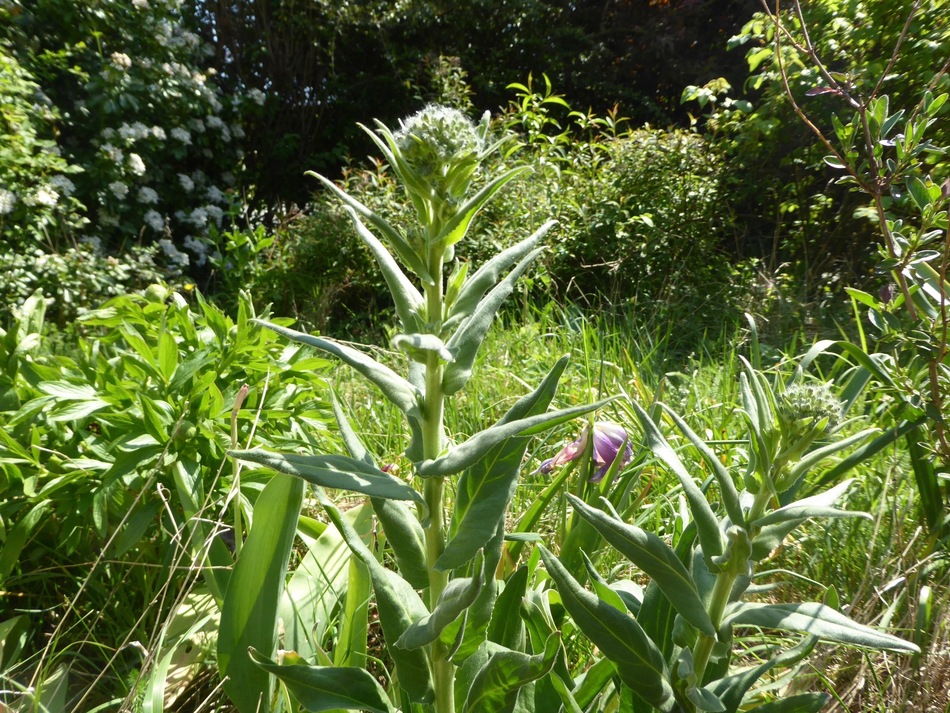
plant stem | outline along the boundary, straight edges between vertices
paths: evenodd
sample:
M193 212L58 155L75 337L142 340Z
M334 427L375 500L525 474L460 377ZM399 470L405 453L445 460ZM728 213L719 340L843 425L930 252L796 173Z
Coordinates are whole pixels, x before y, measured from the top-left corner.
M709 616L715 629L719 628L737 576L733 570L726 570L718 574L713 590L709 607ZM711 654L717 638L701 633L693 649L693 663L698 685L702 685L705 672Z
M448 572L436 571L435 564L443 552L445 544L445 526L443 502L444 481L442 477L425 478L424 487L424 496L429 512L429 525L425 530L427 563L429 574L429 610L433 610L448 581ZM426 385L422 439L424 459L433 459L441 455L445 443L444 428L444 395L442 389L443 366L435 353L429 355L426 365ZM435 693L435 713L454 713L454 690L455 666L448 659L448 650L438 639L431 644L430 655ZM435 284L425 286L428 327L437 335L441 330L443 311L444 289L442 279L442 252L434 249L430 255L429 268Z

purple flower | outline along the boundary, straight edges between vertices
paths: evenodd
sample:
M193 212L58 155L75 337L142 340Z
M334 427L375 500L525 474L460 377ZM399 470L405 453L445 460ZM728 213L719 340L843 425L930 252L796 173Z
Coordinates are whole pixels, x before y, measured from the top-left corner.
M620 426L611 422L595 422L593 426L593 459L597 467L589 481L593 483L599 483L619 455L621 457L620 468L626 466L632 459L633 451L626 431ZM587 449L590 430L590 426L586 424L578 438L567 445L552 458L546 460L540 465L539 472L550 473L554 468L575 460L581 457ZM622 456L619 452L623 448Z

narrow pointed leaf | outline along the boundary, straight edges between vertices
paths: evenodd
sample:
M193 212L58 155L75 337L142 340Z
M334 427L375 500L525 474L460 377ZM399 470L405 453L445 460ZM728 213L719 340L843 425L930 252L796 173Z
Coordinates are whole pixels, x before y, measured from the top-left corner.
M317 712L343 709L366 711L373 713L395 713L385 692L373 676L365 669L353 667L310 666L305 664L280 665L252 648L250 654L255 663L263 670L273 674L283 681L294 696L308 711Z
M481 590L484 576L484 560L478 570L472 578L460 578L451 580L440 595L433 611L406 629L394 645L403 649L417 649L438 639L445 628L457 620L474 602Z
M799 662L809 655L816 645L818 638L813 636L809 636L796 646L783 652L774 658L764 663L710 683L707 688L717 695L722 702L727 713L737 713L745 695L759 679L763 675L775 667L787 667Z
M331 392L331 401L334 414L343 443L352 458L357 460L374 469L376 465L375 461L363 442L355 431L337 399L336 394Z
M494 576L501 561L505 526L505 522L502 520L497 523L495 535L487 542L484 549L485 559L483 586L475 601L465 614L465 626L462 638L456 642L452 648L450 657L454 663L463 662L477 651L487 641L489 625L494 615L498 592L498 585Z
M789 475L790 481L796 481L821 462L832 455L864 441L869 437L878 433L880 429L870 428L861 431L850 436L809 452L794 466Z
M358 235L371 251L379 266L393 299L397 314L405 329L410 332L418 331L420 320L419 318L424 306L424 299L380 240L364 225L356 211L347 204L345 208L353 221Z
M482 299L470 317L463 321L445 346L455 359L445 366L442 384L443 392L447 395L451 395L459 391L469 380L477 353L498 310L514 288L516 282L540 253L541 248L532 251L516 265L506 277Z
M318 337L284 327L262 320L253 320L258 323L293 341L308 345L337 357L353 368L381 390L384 396L409 417L420 418L420 392L407 381L390 369L363 353L353 348L335 341Z
M769 513L753 523L752 526L761 528L787 521L813 517L859 517L871 519L868 513L839 510L831 506L840 499L855 480L849 479L823 493L802 499L775 510Z
M705 634L715 637L715 630L689 572L669 546L654 534L619 520L598 509L592 507L569 493L567 497L576 511L599 532L604 539L622 554L646 573L661 589L682 617Z
M384 567L369 550L339 511L320 490L315 489L316 496L354 554L366 565L372 579L380 621L386 641L394 642L413 624L429 614L427 608L411 584L394 572ZM389 651L395 664L396 675L400 686L414 702L423 703L431 701L434 696L434 691L427 657L423 649L407 650L391 647Z
M709 560L722 554L723 542L718 520L706 498L673 449L669 445L647 412L635 402L631 402L639 418L647 444L654 454L672 470L681 483L694 520L696 521L699 540L704 553Z
M389 243L399 258L408 268L425 282L431 284L433 280L426 267L405 238L391 225L387 221L341 189L328 179L314 172L307 172L319 180L344 203L358 214L369 221Z
M602 601L582 587L554 556L543 547L539 547L546 569L556 583L564 606L575 622L596 647L616 665L617 674L622 681L646 701L665 713L672 710L675 702L662 655L655 645L646 635L635 619Z
M805 518L789 520L762 527L752 540L752 548L751 557L752 561L760 561L768 557L773 551L779 547L788 535L804 522Z
M498 595L497 600L488 630L488 640L508 648L519 650L524 649L525 637L524 623L520 615L521 602L526 590L528 578L528 570L527 566L522 566L508 578L503 591Z
M465 470L458 483L456 500L450 530L450 539L435 566L442 571L456 568L469 561L495 534L497 523L504 520L506 510L516 488L522 462L529 437L511 437L494 446L481 458ZM553 399L560 379L569 360L566 356L559 360L535 391L519 399L499 421L498 426L544 413Z
M664 404L659 404L673 420L676 425L699 452L703 459L710 468L717 481L726 512L733 524L744 525L744 517L740 502L738 491L728 470L709 447L688 425L682 418L669 407Z
M435 240L447 246L454 245L464 238L475 215L504 185L513 179L532 170L527 166L522 166L510 170L498 176L482 188L463 205L459 207L458 212L449 220Z
M267 700L269 687L268 674L253 663L248 655L248 646L267 652L274 652L277 634L277 614L296 531L296 525L303 499L304 483L299 479L277 473L266 485L256 501L254 522L231 574L222 609L217 642L217 664L222 677L227 676L224 688L231 700L241 713L253 713L258 710L260 698Z
M495 446L507 439L516 436L534 435L571 420L576 417L599 409L613 401L616 396L590 404L548 412L506 423L499 423L473 436L438 459L423 461L417 465L417 473L423 477L432 477L454 475L472 466Z
M227 451L230 456L246 462L255 463L277 471L298 477L318 486L343 489L375 497L399 500L411 500L424 506L424 499L420 493L400 480L385 472L367 465L362 461L340 455L328 455L310 456L266 451L261 449Z
M444 323L445 328L453 327L473 313L486 293L497 283L503 273L519 262L535 248L542 237L555 225L556 221L550 220L526 239L500 252L483 265L465 282Z
M919 649L915 644L858 623L832 608L820 603L762 604L746 602L740 602L729 605L724 622L739 626L755 626L801 632L814 635L824 640L876 649L891 650L901 652L918 653Z
M477 675L473 681L462 713L510 713L514 710L519 690L530 682L538 680L545 675L553 668L560 646L560 637L555 633L546 640L543 653L532 656L517 651L499 651L494 653Z
M693 686L687 689L687 697L699 711L704 711L712 713L722 713L726 710L725 707L718 697L705 688Z
M419 363L426 363L429 353L435 353L443 362L450 362L454 361L454 356L446 347L440 338L433 334L423 334L413 333L398 335L392 340L393 346L404 351L415 361Z

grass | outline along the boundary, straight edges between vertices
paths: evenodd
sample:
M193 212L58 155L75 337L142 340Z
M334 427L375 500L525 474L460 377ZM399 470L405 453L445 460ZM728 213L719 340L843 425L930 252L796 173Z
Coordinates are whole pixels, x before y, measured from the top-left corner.
M830 647L821 650L802 673L836 697L832 709L854 711L950 711L950 629L948 625L950 569L946 551L935 549L919 523L916 488L908 474L906 454L896 447L880 453L851 474L858 479L849 496L848 507L870 513L872 520L844 519L812 524L774 555L771 567L782 584L820 600L826 587L833 587L851 616L865 623L887 626L920 643L923 653L916 659ZM647 405L656 397L673 406L726 460L742 457L742 423L737 413L739 356L748 353L746 333L733 325L700 343L692 355L673 350L670 331L633 325L617 319L600 321L552 304L544 309L523 307L517 317L503 318L482 347L472 387L447 410L448 431L459 441L494 421L521 395L539 381L560 354L571 354L573 363L562 383L555 405L566 406L617 393ZM115 561L104 555L94 562L67 562L50 550L31 553L36 569L22 567L18 577L7 582L1 621L22 613L32 618L44 608L61 612L53 630L35 631L16 656L10 635L4 642L4 688L11 690L33 679L35 685L68 663L71 704L75 710L140 710L141 699L149 694L159 659L169 644L162 634L174 625L191 593L202 589L186 532L177 532L160 561L146 558ZM644 456L624 476L629 487L629 518L649 530L670 535L681 510L676 480ZM352 412L354 423L382 462L400 462L404 440L392 435L402 419L341 366L330 377ZM553 478L535 471L538 463L577 435L579 424L571 423L532 443L510 515L515 523ZM224 710L216 673L207 664L194 666L174 711ZM536 529L555 543L564 536L566 508L561 494ZM636 416L625 398L597 417L617 421L635 433ZM598 566L603 575L628 577L608 555ZM571 647L573 660L582 670L591 653L581 642ZM775 350L774 369L788 374L792 364ZM206 517L217 522L222 503L207 502ZM575 473L565 486L573 491L582 486ZM399 360L398 354L384 353L383 359ZM29 598L26 607L16 593ZM695 460L685 448L682 457Z

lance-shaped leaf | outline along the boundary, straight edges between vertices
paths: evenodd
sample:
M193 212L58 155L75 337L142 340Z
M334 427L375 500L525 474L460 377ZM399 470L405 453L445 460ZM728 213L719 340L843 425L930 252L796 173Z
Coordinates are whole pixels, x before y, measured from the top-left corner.
M483 187L460 207L455 214L444 226L434 242L443 244L447 247L454 245L463 239L469 228L474 217L481 208L507 183L518 176L531 171L529 166L521 166L510 170L498 176Z
M657 536L640 528L625 523L596 508L591 507L575 496L568 494L568 499L576 511L599 532L604 539L648 575L656 583L683 618L705 634L715 636L716 632L689 572L670 547Z
M770 555L775 549L779 547L788 535L806 520L802 519L788 520L763 527L755 536L752 541L752 551L750 556L753 561L761 561Z
M304 484L301 480L278 474L266 484L255 505L255 519L232 573L222 609L217 642L217 665L222 676L226 676L225 691L241 713L255 713L262 695L266 701L269 687L269 676L251 661L248 655L248 646L269 652L274 650L277 633L277 614L303 497Z
M782 604L764 604L744 602L730 604L726 612L725 623L740 626L745 625L801 632L814 635L824 640L876 649L891 650L901 652L918 653L919 649L915 644L858 623L829 606L814 602Z
M253 320L290 340L308 345L337 357L353 368L378 388L386 398L412 419L418 420L421 416L420 404L421 392L391 369L378 362L362 352L333 340L318 337L277 325L263 320Z
M528 437L512 437L496 445L464 472L459 480L449 539L445 549L435 564L436 568L443 571L456 568L469 561L495 534L498 522L503 521L507 507L515 491L523 457L528 443ZM565 355L555 365L535 391L520 398L497 423L504 424L543 413L553 399L560 379L569 359Z
M647 412L635 402L631 402L640 420L646 442L652 452L674 472L681 484L693 517L697 525L697 532L703 552L711 560L723 553L723 542L718 520L706 498L673 449L669 445Z
M635 619L599 599L580 585L554 555L543 548L539 547L546 569L556 584L566 610L585 634L614 664L621 681L646 701L665 713L672 710L675 702L664 660L660 651L646 635Z
M880 429L870 428L861 431L850 436L809 452L793 467L788 477L789 482L795 482L823 460L837 453L861 442L870 436L878 433Z
M512 291L517 281L541 251L537 249L532 251L516 265L506 277L480 301L472 315L462 323L446 344L446 348L454 356L454 360L445 366L442 384L443 391L447 396L458 392L469 380L477 353L499 308Z
M867 519L872 519L868 513L841 510L831 507L842 496L855 480L849 479L823 493L796 501L773 511L752 523L752 527L764 527L790 521L814 517L859 517Z
M495 573L501 560L505 531L505 523L503 518L497 522L495 535L487 542L484 550L485 558L483 586L475 601L466 612L463 635L451 649L450 658L455 663L464 661L478 650L487 639L489 625L495 615L498 590Z
M659 404L672 419L676 425L699 452L703 459L712 471L718 484L726 512L733 524L744 525L744 518L740 502L739 494L728 470L705 442L688 425L682 418L669 407L661 403Z
M489 640L502 646L513 649L520 650L524 648L525 638L524 623L519 613L522 599L526 591L529 572L527 566L522 566L508 578L503 591L498 595L487 633Z
M443 329L451 329L473 313L488 290L495 286L503 273L519 262L535 248L542 237L555 225L556 221L550 220L526 239L500 252L484 264L465 282L451 308L443 325Z
M369 550L352 527L320 489L314 490L316 496L354 554L366 565L372 579L380 621L386 641L396 641L413 624L429 614L427 608L411 584L394 572L384 567ZM407 650L391 647L389 651L393 659L400 686L414 702L424 703L432 700L434 692L428 660L423 649Z
M459 578L451 580L440 595L433 611L410 626L393 645L405 649L416 649L437 640L445 628L457 620L475 601L482 588L484 576L484 559L479 557L479 567L472 578Z
M397 314L407 331L417 331L424 306L424 300L422 296L399 266L397 262L379 239L364 225L356 211L350 206L346 204L345 209L352 219L358 235L371 251L379 266L393 299Z
M318 486L343 489L376 497L398 500L410 500L425 506L425 500L420 493L400 480L385 472L367 465L363 461L339 455L302 455L272 452L261 449L227 451L230 456L246 462L256 463L277 471L298 477Z
M538 680L548 673L554 666L560 646L559 634L554 633L546 640L543 652L533 656L516 651L504 650L495 652L474 678L462 713L510 713L514 710L519 690L530 682Z
M421 524L408 507L398 501L375 498L371 498L371 504L395 557L401 575L416 589L424 589L429 586L428 567L426 563L424 531Z
M548 412L506 423L498 423L480 432L449 451L446 455L436 459L427 460L417 464L417 473L423 477L447 476L459 473L473 465L495 446L511 437L534 435L579 416L600 409L617 398L611 397L588 405L584 405Z
M757 666L749 668L727 677L715 680L706 687L717 695L724 706L727 713L737 713L744 697L751 687L766 673L775 667L786 667L796 664L810 654L819 639L814 636L809 636L796 646L781 653L777 656Z
M398 257L408 268L425 282L430 285L434 282L424 263L403 235L384 219L376 213L338 187L332 181L314 172L307 172L319 180L347 206L371 223L389 243Z
M312 666L304 663L289 665L278 664L252 648L250 654L255 663L263 670L273 674L283 681L294 696L308 711L317 712L337 709L368 711L372 713L393 713L393 708L385 692L373 676L365 669L353 667Z

